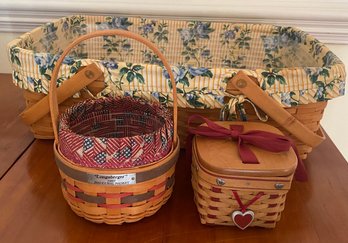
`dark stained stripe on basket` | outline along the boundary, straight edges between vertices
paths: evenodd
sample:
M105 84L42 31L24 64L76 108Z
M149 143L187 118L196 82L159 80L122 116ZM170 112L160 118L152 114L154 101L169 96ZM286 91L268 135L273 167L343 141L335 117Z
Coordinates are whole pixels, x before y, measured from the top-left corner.
M140 182L147 181L157 177L165 173L166 172L173 167L178 159L179 153L177 153L171 160L159 167L157 167L150 171L138 173L136 175L137 179L136 181L137 183Z
M155 191L153 190L146 193L133 196L128 196L121 199L121 204L132 204L134 203L143 201L148 200L155 196L154 193ZM169 189L174 183L174 175L171 176L171 177L167 179L165 186L165 190Z
M55 160L58 167L63 173L72 178L79 181L93 184L112 185L117 185L113 181L103 177L116 177L121 175L119 174L110 174L106 175L100 174L95 174L79 171L67 166L55 155ZM159 176L163 174L173 167L175 164L179 155L178 152L173 158L166 163L149 171L142 172L138 173L134 173L136 179L136 183L129 183L124 185L134 184L150 180ZM126 175L131 175L131 173ZM126 174L121 174L124 175Z
M153 197L154 195L154 191L150 191L145 193L132 196L128 196L121 199L121 204L132 204L138 202L147 200Z
M131 204L143 201L148 200L155 196L155 192L154 190L141 194L135 195L131 195L121 198L121 204ZM106 198L102 196L94 196L86 194L83 192L79 191L75 191L75 197L84 201L85 202L99 204L106 204ZM166 190L173 186L174 182L174 175L167 179L167 180L165 184L165 190ZM62 181L62 185L66 191L67 188L66 181Z
M86 194L82 192L75 192L76 197L83 200L83 201L91 203L101 204L105 204L106 202L106 198L99 196L93 196Z
M173 186L175 181L175 178L173 174L167 181L166 185L166 189L167 189Z

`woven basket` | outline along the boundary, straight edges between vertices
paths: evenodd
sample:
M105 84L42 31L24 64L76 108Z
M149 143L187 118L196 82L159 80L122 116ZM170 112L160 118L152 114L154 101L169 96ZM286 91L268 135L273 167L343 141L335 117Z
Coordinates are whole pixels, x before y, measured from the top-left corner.
M294 107L284 108L288 112L309 129L320 136L325 136L320 128L320 121L323 116L324 110L328 102L320 102L316 103ZM179 108L178 133L181 141L185 142L187 138L187 121L190 116L194 114L198 114L202 115L211 120L215 121L219 120L220 114L220 109L203 110L195 109L187 109ZM281 125L280 125L270 117L266 123L279 129L284 134L289 137L295 142L299 152L302 159L306 159L308 154L312 151L313 147L308 145L301 141L295 136L289 132ZM255 122L261 122L257 116L256 116L254 108L248 103L244 105L247 115L248 113L248 121ZM202 123L198 122L195 124L191 124L194 126L198 126Z
M217 151L219 148L213 148L214 145L220 145L224 151L228 147L229 155L234 154L225 161L221 162L222 157L226 158L227 154L215 156L215 162L209 161L209 157L201 158L202 151L198 151L197 138L193 139L192 154L192 184L194 191L194 198L200 217L201 224L224 225L235 225L232 219L232 214L240 208L234 193L238 194L241 201L244 205L254 199L259 194L263 195L246 208L254 213L254 219L249 226L255 226L269 228L274 228L281 217L281 213L285 207L286 196L291 186L294 172L297 162L293 151L279 156L273 154L265 151L261 152L252 148L260 161L260 165L243 164L238 157L236 146L230 146L225 144L234 143L230 140L219 142L210 142L211 151ZM257 125L249 123L244 127L252 127L252 130L262 130L280 134L279 130L267 127L263 124ZM200 144L209 140L218 140L215 138L200 138ZM269 159L278 165L271 166L271 162L265 163ZM241 163L234 167L233 163ZM284 167L278 163L285 163ZM223 164L226 167L219 167ZM237 158L238 161L232 161ZM280 157L283 161L279 161Z
M77 164L87 167L94 168L128 168L140 166L153 163L165 157L172 148L173 130L172 114L169 110L158 103L151 103L142 99L135 99L131 97L111 97L97 100L90 99L77 104L69 108L60 116L59 129L59 138L60 150L65 157Z
M183 143L186 132L186 115L195 112L202 113L218 120L218 110L225 106L224 97L232 96L226 91L227 81L242 69L248 76L257 78L260 87L279 104L291 113L313 132L318 132L319 123L327 100L343 95L345 88L345 71L343 63L324 45L308 34L295 28L258 24L242 24L200 21L186 21L163 19L149 19L137 17L93 16L80 15L67 17L51 22L32 31L9 43L9 56L13 69L13 80L16 85L32 93L29 99L26 94L27 103L31 105L37 98L32 96L37 93L47 94L49 81L57 58L56 54L71 41L81 35L102 29L125 29L141 35L157 44L168 58L174 71L178 90L178 104L180 108L179 133ZM89 40L79 44L65 61L59 74L59 82L64 83L72 79L78 70L93 63L102 71L102 78L107 86L98 96L109 94L120 96L129 95L171 104L172 97L168 83L168 77L158 65L160 61L157 56L137 43L120 37L111 36ZM52 138L51 128L47 121L47 112L39 116L37 110L43 110L42 107L23 114L36 116L35 122L24 119L27 124L31 125L36 137L43 138ZM139 79L135 78L129 82L118 83L128 63L140 66L141 70L136 71ZM303 158L311 151L311 147L298 142ZM252 116L248 120L255 120Z
M231 213L238 208L238 205L232 194L232 190L237 191L242 201L249 201L257 195L258 191L252 190L237 189L232 187L227 188L215 185L207 182L203 175L198 176L196 164L192 166L192 184L195 194L194 199L200 216L201 224L224 225L235 225L231 219ZM282 210L284 210L287 190L265 190L261 189L259 190L265 193L257 202L253 204L250 208L255 214L255 221L249 226L255 226L267 228L274 228L280 219ZM248 178L240 178L242 184L244 179ZM285 179L291 181L291 177ZM278 178L272 178L275 180Z
M326 105L327 107L327 102L319 102L310 104L285 108L288 112L314 132L318 133L319 135L323 135L320 129L320 122L323 116ZM194 114L200 114L212 120L219 120L220 113L220 109L203 109L183 108L179 108L178 113L178 134L180 138L182 148L185 148L185 143L187 136L187 121L188 117ZM54 138L49 113L38 121L31 125L31 130L37 139L50 139ZM295 141L302 159L306 159L308 154L312 151L312 147L303 143L293 136L280 125L271 118L269 118L267 122L269 124L276 127L288 136L289 136ZM28 91L24 91L25 98L27 102L27 106L30 107L45 96L44 95L35 93ZM84 98L75 98L71 97L59 106L61 112L63 112L70 106L84 100ZM248 121L261 122L255 114L253 107L248 103L244 106L248 115ZM196 126L201 125L198 122Z
M180 150L178 143L169 156L154 164L148 166L129 169L93 169L75 165L70 161L62 156L55 144L54 150L56 162L62 179L62 191L65 199L71 208L77 215L95 223L118 224L135 222L145 217L151 216L159 210L161 206L165 204L172 194L174 183L175 164L178 158Z
M87 39L99 36L118 35L134 39L146 45L156 53L168 70L172 84L175 84L174 77L169 65L163 55L154 44L136 34L122 30L109 30L96 32L82 36L69 45L58 60L52 75L49 96L50 111L55 139L54 148L55 157L62 179L62 189L64 197L74 212L78 215L96 223L119 224L138 221L144 217L153 215L170 197L174 182L175 165L179 155L180 147L177 132L177 100L173 99L173 122L165 121L171 116L166 113L166 109L157 114L151 114L159 111L161 106L156 107L143 101L130 98L112 98L96 100L87 100L71 107L58 119L59 110L58 106L57 89L54 83L57 79L60 66L71 49L79 43ZM134 160L131 164L132 168L90 168L85 165L84 156L80 162L75 158L67 158L63 152L78 146L74 141L83 135L90 140L106 141L107 145L105 153L109 153L107 149L120 148L130 140L131 150L143 146L142 135L154 136L150 142L157 144L153 139L162 139L162 134L157 138L157 132L164 128L167 138L172 141L166 143L170 151L166 155L159 153L159 157L153 156L149 151L141 150L137 151L137 155L144 155L141 162ZM146 120L144 126L146 131L140 130L138 116L133 119L138 107L143 119L145 112L150 123ZM110 167L128 167L127 161L119 160ZM123 129L122 124L119 124L120 118L127 122L127 129ZM102 133L93 127L94 123L103 128ZM115 133L120 129L123 131L120 139ZM86 76L92 77L97 76L89 70ZM155 129L146 125L156 123ZM130 113L134 115L129 120L126 115ZM176 90L174 86L173 91L173 97L176 97ZM148 157L154 160L143 163ZM89 117L93 120L91 128ZM85 147L80 147L81 151L85 151ZM106 121L106 126L99 124ZM119 143L115 144L114 136ZM112 156L114 152L104 157ZM157 124L154 119L160 120ZM162 126L159 130L158 123ZM95 147L101 147L95 143ZM132 124L138 128L131 127Z
M31 130L34 135L35 138L42 139L53 139L54 137L53 131L50 114L46 114L45 116L30 125ZM46 97L46 95L32 92L25 90L23 92L26 103L27 108L29 108L36 104L37 102ZM65 112L65 110L73 105L83 101L87 99L83 97L77 98L71 97L60 104L59 107L60 113ZM91 98L93 97L88 97Z

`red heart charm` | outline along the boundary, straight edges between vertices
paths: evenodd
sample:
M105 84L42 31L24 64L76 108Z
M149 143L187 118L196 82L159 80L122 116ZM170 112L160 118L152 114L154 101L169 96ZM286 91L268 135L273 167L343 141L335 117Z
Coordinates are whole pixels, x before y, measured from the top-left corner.
M254 218L254 212L250 210L246 210L244 213L238 210L237 210L232 213L232 219L235 225L239 228L243 230L245 229L253 222Z

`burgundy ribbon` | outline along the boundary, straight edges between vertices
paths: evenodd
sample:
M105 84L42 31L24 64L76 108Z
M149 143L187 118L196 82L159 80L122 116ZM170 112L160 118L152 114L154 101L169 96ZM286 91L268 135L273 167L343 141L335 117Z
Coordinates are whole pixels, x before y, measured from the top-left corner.
M262 192L260 192L249 201L248 203L244 204L242 202L237 192L233 190L232 192L239 206L241 212L244 213L246 212L249 206L250 206L260 198L264 195L266 194Z
M306 181L308 178L303 162L300 157L297 149L294 143L288 138L284 136L269 132L257 130L253 130L243 133L243 125L230 125L230 129L221 126L206 118L199 115L191 115L188 120L189 129L188 130L191 135L188 139L187 144L189 146L187 150L189 158L191 155L192 146L191 148L193 135L199 135L217 138L231 138L237 141L237 145L239 154L243 163L250 164L255 164L260 163L247 144L249 144L267 151L274 152L283 152L288 151L292 147L297 155L298 161L298 165L295 174L296 179L299 181ZM190 125L194 119L202 119L208 126L201 126L194 128L190 127Z

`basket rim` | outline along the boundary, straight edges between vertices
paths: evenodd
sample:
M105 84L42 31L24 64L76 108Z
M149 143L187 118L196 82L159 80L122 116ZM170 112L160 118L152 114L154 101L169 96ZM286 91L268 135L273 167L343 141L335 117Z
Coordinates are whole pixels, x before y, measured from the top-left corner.
M134 102L142 101L147 104L151 106L157 106L163 113L167 117L163 117L164 121L162 125L162 126L150 133L143 134L139 135L127 136L127 138L137 138L155 134L156 133L161 129L166 127L167 122L169 122L169 129L174 126L173 125L173 121L171 119L167 119L172 117L171 111L161 104L158 103L153 101L148 101L142 98L124 97L108 97L104 98L97 99L102 101L107 102L110 100L118 99L119 100L124 99L128 99ZM66 126L62 131L61 125L61 121L63 120L67 122L68 117L67 117L69 112L73 110L75 107L82 106L86 103L88 103L92 101L98 101L94 99L87 99L85 100L77 103L68 108L64 113L60 115L59 122L59 133L64 132L66 132L78 137L82 139L92 138L93 139L103 139L117 141L124 139L125 137L116 138L112 137L104 137L88 136L77 133L73 131L72 130L68 124L66 124L67 128ZM160 118L162 116L156 116Z
M61 153L59 144L55 142L54 141L53 148L55 157L56 156L61 160L63 164L76 170L77 170L88 173L105 174L109 174L113 172L117 172L117 174L135 173L134 172L134 170L140 170L136 173L142 172L148 170L155 169L160 166L166 163L170 160L174 158L180 151L180 142L178 138L178 141L176 145L173 143L169 152L166 156L159 160L154 163L147 164L133 167L129 168L96 168L86 167L75 163L67 158Z
M324 44L311 35L296 27L290 26L290 27L282 26L290 31L294 31L300 34L302 40L299 44L307 49L316 44L323 56L329 53L328 58L333 61L322 63L314 60L306 65L299 63L287 65L286 67L268 68L262 65L245 68L224 67L217 64L204 66L214 73L209 89L210 93L197 94L198 99L210 109L217 108L221 108L223 104L220 97L226 95L225 90L225 80L230 78L237 72L241 70L261 81L259 85L279 103L284 107L289 107L301 104L322 102L321 98L316 96L319 87L316 83L311 81L311 77L320 71L324 67L328 77L327 82L333 82L334 86L334 92L329 92L326 99L331 99L344 95L344 85L346 81L346 73L344 64L340 58ZM40 38L41 29L42 25L10 42L7 47L8 51L8 58L12 64L13 74L13 82L20 88L29 90L35 92L47 94L48 78L31 71L32 66L37 70L38 66L34 59L35 53L45 55L53 55L57 53L46 51L40 49L36 52L26 47L25 43L38 34ZM158 84L146 87L140 84L137 95L148 97L152 91L168 94L168 86L160 72L160 65L146 63L141 61L133 64L140 64L153 73L162 80ZM263 27L270 28L278 27L279 25L273 24L233 23L227 21L199 20L218 24L224 23L234 25L247 26L256 30ZM282 83L276 82L276 85L271 84L267 85L265 73L274 71L274 70L290 82ZM81 61L83 66L94 63L103 70L105 79L107 75L107 69L103 65L98 57L90 58L74 58L75 61ZM53 20L49 22L59 26L61 20L78 16L86 18L86 24L93 24L93 21L88 19L107 17L106 16L90 15L73 15ZM28 78L41 78L44 88L39 90L34 87ZM189 102L187 98L183 96L179 103L179 107L199 107ZM23 67L11 59L13 55L18 55L20 62L29 61L32 65ZM294 102L289 102L288 96L294 95L304 97ZM189 20L178 20L170 17L166 18L160 17L159 21L164 20L173 21L173 23ZM193 69L200 66L199 64L184 64L186 69L190 65ZM106 91L108 92L117 92L113 86L109 86L113 88ZM142 16L125 16L125 17L137 19ZM172 70L180 67L175 64L171 64ZM120 91L124 94L129 91L127 87ZM312 52L307 52L303 54L311 58ZM127 62L118 62L119 66L125 66ZM273 34L270 32L265 32L266 35ZM191 88L195 88L190 81ZM64 70L70 67L64 66ZM284 94L284 100L281 98Z
M58 142L61 144L61 151L64 155L75 163L90 168L133 168L140 164L150 164L155 163L170 152L174 139L174 122L173 117L169 109L156 102L152 102L142 99L138 99L131 97L109 97L98 99L89 99L78 103L68 108L61 116L59 120ZM134 136L112 137L102 136L104 137L91 136L82 132L72 130L71 123L76 123L75 126L86 126L87 131L92 131L91 125L104 121L116 122L116 118L108 115L113 108L117 108L119 104L122 108L119 114L130 112L132 107L137 107L140 115L144 115L146 110L149 109L150 117L160 120L158 126L150 126L151 133L143 133L137 131ZM105 112L106 116L99 119L95 113ZM110 123L105 125L101 126L101 131L106 128L110 127ZM126 132L128 125L131 126L132 118L126 124ZM115 128L111 124L111 136ZM88 120L86 125L83 124L84 120ZM142 128L139 124L135 127ZM115 122L117 128L118 126Z
M297 27L293 26L282 26L274 24L264 24L253 23L233 22L232 25L241 25L245 24L252 25L259 25L273 27L281 27L290 28L295 31L303 33L306 33L306 37L308 42L313 41L317 41L322 44L322 49L325 53L331 51L333 55L337 58L338 62L334 64L323 67L330 68L339 66L343 64L342 60L327 47L327 46L312 35L304 31ZM39 29L46 24L42 24L32 30L21 35L17 38L11 41L7 45L7 49L9 50L13 48L17 49L22 52L28 55L41 54L47 54L50 52L44 52L40 51L38 52L20 47L21 42L26 39L30 37L30 35L36 31L41 30ZM59 23L66 18L71 18L75 16L81 16L89 18L100 17L99 15L88 15L82 14L78 15L78 14L74 15L74 14L55 19L53 19L50 23ZM299 68L304 68L300 66L294 66L292 67L276 68L279 70L290 71ZM235 70L251 70L249 71L264 70L266 71L270 69L257 68L255 69L250 69L232 68ZM161 20L174 21L186 21L184 20L180 20L172 18L168 18L162 17ZM207 22L214 23L230 23L227 21L217 21L207 20ZM306 68L321 68L324 66L306 66ZM87 59L97 62L101 60L93 59ZM131 16L134 18L142 18L139 16ZM152 66L158 66L153 64L146 64ZM111 15L109 15L102 17L107 17ZM83 58L79 60L84 60ZM229 67L225 69L230 69ZM78 60L80 59L76 58Z

